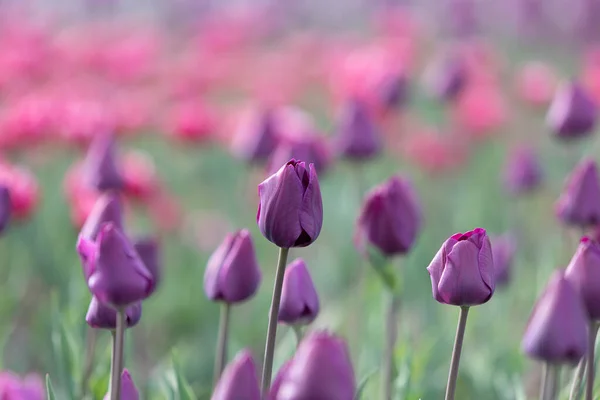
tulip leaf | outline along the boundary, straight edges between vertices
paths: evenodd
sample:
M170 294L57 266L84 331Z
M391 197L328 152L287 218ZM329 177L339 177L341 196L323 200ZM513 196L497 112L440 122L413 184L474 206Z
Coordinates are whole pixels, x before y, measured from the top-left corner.
M172 357L174 375L175 373L175 390L177 394L176 398L180 400L197 400L190 386L185 379L180 369L179 364L175 356Z
M54 391L49 374L46 374L46 384L47 400L56 400L56 397Z
M361 400L363 395L363 393L369 381L379 370L378 366L366 374L358 384L356 393L354 397L354 400Z

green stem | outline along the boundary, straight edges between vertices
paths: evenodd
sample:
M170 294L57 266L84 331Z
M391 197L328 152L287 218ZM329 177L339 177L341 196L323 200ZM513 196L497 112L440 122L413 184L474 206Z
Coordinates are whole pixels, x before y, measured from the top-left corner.
M120 400L121 378L123 368L124 338L126 319L125 308L117 309L116 331L114 337L115 339L113 343L113 357L111 361L111 368L112 376L110 390L110 396L111 400Z
M540 400L557 400L560 369L559 365L547 363L544 366L544 370Z
M382 374L383 380L383 400L391 400L392 396L394 356L394 351L397 338L397 332L398 314L400 306L400 301L399 296L391 292L389 296L385 321L386 325L385 332L385 346L383 356Z
M574 375L570 393L569 400L577 400L580 398L581 386L583 380L584 372L586 368L586 357L584 356L580 361Z
M454 400L456 386L458 374L458 371L464 338L465 330L469 308L468 306L461 306L455 341L452 356L446 392L445 400Z
M227 350L229 331L230 312L231 308L230 304L224 302L221 306L221 311L218 334L214 370L214 385L216 385L221 375L227 359Z
M598 324L594 321L590 322L589 331L587 358L587 366L586 389L586 400L593 400L593 395L595 372L594 364L595 360L595 346L596 338L598 330Z
M286 266L289 249L285 248L280 248L273 292L268 324L264 358L262 376L261 395L263 399L267 396L270 388L273 362L274 351L277 328L277 321L281 297L284 274Z

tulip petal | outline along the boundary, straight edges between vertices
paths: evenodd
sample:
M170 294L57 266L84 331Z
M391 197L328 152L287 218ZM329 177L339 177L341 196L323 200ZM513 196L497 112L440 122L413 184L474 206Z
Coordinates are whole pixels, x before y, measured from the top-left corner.
M436 301L445 303L445 301L440 292L438 288L446 263L447 259L447 255L453 247L457 242L457 239L453 236L446 240L440 249L436 254L429 266L427 268L431 278L433 296Z
M309 237L310 241L306 245L313 242L319 235L321 230L323 219L323 207L321 193L317 174L313 164L309 164L309 180L302 201L302 206L300 210L300 226Z
M219 300L223 298L223 293L220 293L219 276L220 271L225 259L233 244L233 236L229 233L224 240L209 258L204 276L204 289L208 298L212 300Z
M232 303L247 299L254 295L258 288L261 278L261 272L252 261L256 259L255 251L248 231L244 230L234 238L233 244L220 269L218 279L221 295L227 302Z

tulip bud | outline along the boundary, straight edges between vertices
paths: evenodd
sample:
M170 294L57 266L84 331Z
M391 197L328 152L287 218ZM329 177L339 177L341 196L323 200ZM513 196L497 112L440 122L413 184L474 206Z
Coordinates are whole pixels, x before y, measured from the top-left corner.
M280 388L285 378L285 376L293 360L288 360L281 366L271 386L269 393L269 400L277 400L279 393Z
M508 156L504 171L504 179L505 185L508 191L514 194L521 194L530 192L538 188L542 180L542 174L541 167L532 149L523 147L513 149Z
M319 310L319 299L312 280L304 260L297 259L288 265L285 271L279 311L278 316L278 321L289 324L309 324L317 317Z
M357 239L359 247L364 247L368 244L374 246L383 254L387 256L393 256L399 254L406 254L412 247L421 226L421 210L411 184L406 180L400 177L394 177L370 191L367 195L361 210L357 225Z
M477 228L469 232L455 234L445 241L427 269L431 277L433 296L438 302L458 306L471 306L486 303L492 296L494 292L494 266L491 245L485 229Z
M9 222L11 211L11 204L10 193L8 187L0 184L0 233L4 231Z
M365 105L358 101L352 101L346 104L337 122L337 139L335 144L337 148L338 153L347 158L357 160L372 158L380 153L381 149L381 139L367 108Z
M508 235L502 235L494 239L492 249L495 278L495 285L505 285L509 282L510 278L512 264L516 249L516 244L512 237Z
M211 397L211 400L260 400L261 396L255 365L252 355L247 349L237 354L235 358L228 364L220 378Z
M134 247L145 266L152 276L156 287L159 285L162 276L161 273L160 250L158 241L152 238L142 238L134 241Z
M571 260L566 270L565 275L566 279L570 282L577 291L582 299L590 319L595 320L600 320L600 244L587 237L581 239L579 247Z
M91 328L115 330L116 328L116 321L117 315L116 310L112 307L99 301L96 297L92 297L86 316L86 322ZM141 318L142 310L141 302L139 302L127 307L125 312L126 316L126 327L129 328L135 326Z
M251 298L256 292L261 282L261 272L256 257L254 246L249 231L244 229L227 235L222 243L209 258L204 277L204 289L207 296L210 300L231 303L241 302Z
M309 335L302 340L289 367L283 376L277 395L273 400L296 400L321 399L352 400L356 393L355 376L346 344L342 339L325 332L318 332Z
M431 96L442 101L451 101L457 98L466 85L468 77L466 66L462 59L455 55L445 55L437 60L426 70L424 79L427 90Z
M390 110L401 106L406 103L408 96L408 91L409 87L406 77L402 74L391 74L384 77L379 83L377 87L377 97L383 109Z
M86 171L86 179L89 185L99 191L117 190L121 190L123 186L123 179L117 165L115 150L115 142L113 136L108 134L98 135L91 144L87 154L85 163Z
M597 111L594 102L587 92L577 83L573 82L559 86L549 109L547 116L547 122L556 137L563 139L572 139L584 136L592 132L595 124Z
M109 192L101 196L96 202L90 214L86 220L80 232L80 237L92 240L96 240L100 227L105 223L110 222L123 231L123 221L121 201L119 195L113 192Z
M588 323L584 305L577 292L566 278L563 270L557 270L552 276L545 290L536 303L529 319L521 345L524 352L531 357L550 363L567 363L576 364L584 355L587 349Z
M124 369L121 376L120 400L139 400L139 394L137 389L134 383L128 370ZM110 400L110 393L107 393L103 400Z
M146 268L132 245L120 230L113 223L107 223L102 226L98 235L95 254L93 252L94 262L87 278L88 286L93 295L97 297L99 301L106 303L116 308L127 306L147 298L153 291L155 286L152 276Z
M292 139L281 142L273 153L269 161L269 170L271 174L276 173L280 166L284 164L291 159L305 160L305 162L314 164L317 172L321 175L324 173L331 162L331 156L324 139L316 135L306 135L300 139Z
M254 110L245 116L242 120L234 137L233 148L234 153L243 159L249 162L259 162L266 161L275 149L278 141L278 135L273 118L272 111L260 110Z
M323 219L323 208L321 194L317 174L313 164L310 164L307 171L306 163L292 159L280 168L278 172L269 177L258 186L260 201L257 216L257 220L261 233L270 241L281 248L300 247L308 246L316 240L321 230Z
M573 225L578 225L584 227L600 223L600 183L596 163L590 159L584 159L577 165L568 178L567 183L563 191L556 204L556 211L558 218L566 224Z

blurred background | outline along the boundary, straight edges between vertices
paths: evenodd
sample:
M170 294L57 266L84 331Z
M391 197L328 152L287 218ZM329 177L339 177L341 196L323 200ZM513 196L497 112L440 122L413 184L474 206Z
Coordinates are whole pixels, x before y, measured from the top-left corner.
M567 175L583 155L598 159L600 141L593 135L568 145L553 137L544 117L560 81L576 78L593 99L600 100L600 0L439 0L239 1L1 0L0 9L0 181L10 188L13 216L0 242L0 343L2 368L21 374L50 374L60 399L69 399L83 377L88 329L84 319L90 299L75 247L78 231L98 196L81 180L81 161L93 136L109 131L118 135L119 162L126 180L127 228L132 236L158 236L161 244L163 279L155 295L145 302L142 321L127 333L127 363L145 399L164 399L173 376L174 360L199 399L209 399L219 310L202 292L206 261L228 231L250 228L263 272L262 288L253 300L234 309L230 355L247 346L261 359L277 252L256 227L257 186L274 166L259 162L235 145L237 138L247 134L247 117L268 109L277 115L277 134L283 144L316 139L327 149L318 169L325 207L322 235L310 248L291 250L290 259L305 258L321 298L322 312L312 329L323 328L362 339L352 349L358 381L368 376L364 399L379 398L377 372L383 345L383 289L377 275L365 266L353 244L353 233L363 195L371 188L397 173L413 181L424 214L424 227L411 254L396 262L403 288L396 353L398 399L439 399L443 395L458 311L433 301L426 267L448 235L482 226L494 237L507 233L517 246L509 282L499 287L492 301L471 311L457 392L458 399L526 399L536 395L541 370L521 354L520 341L531 307L554 267L565 266L575 250L578 234L558 224L553 209ZM386 144L383 154L362 163L339 158L333 141L348 101L361 100ZM525 148L540 165L542 180L523 190L510 186L511 154ZM93 398L101 399L106 392L110 355L108 334L101 334L91 380ZM276 352L276 367L294 353L295 334L281 325ZM366 276L361 322L352 321L352 300L360 274ZM458 90L448 90L443 79L464 79ZM458 60L460 72L451 72L451 60Z

